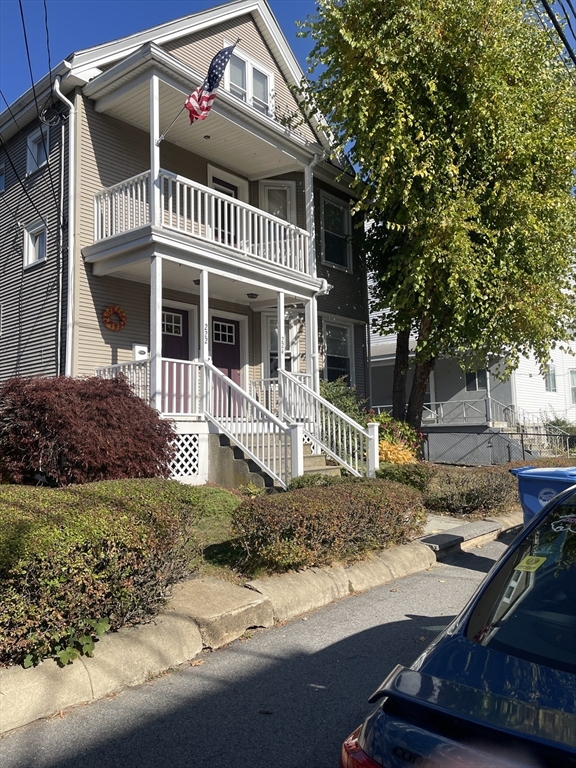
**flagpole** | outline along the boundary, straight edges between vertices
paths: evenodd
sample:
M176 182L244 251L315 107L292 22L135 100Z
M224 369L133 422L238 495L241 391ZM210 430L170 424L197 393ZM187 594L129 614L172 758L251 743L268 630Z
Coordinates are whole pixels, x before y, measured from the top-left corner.
M164 139L168 132L175 123L178 118L182 112L186 109L185 104L168 127L165 132L161 134L156 143L158 147L162 141Z

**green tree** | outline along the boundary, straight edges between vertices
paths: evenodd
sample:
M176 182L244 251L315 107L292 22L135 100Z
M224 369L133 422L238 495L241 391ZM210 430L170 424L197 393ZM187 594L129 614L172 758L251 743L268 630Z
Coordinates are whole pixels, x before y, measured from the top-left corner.
M309 73L316 76L302 85L306 103L324 117L339 151L346 149L356 170L357 207L371 223L365 239L368 264L376 276L374 309L384 309L379 330L398 333L394 383L394 415L416 426L420 421L428 378L438 355L455 357L465 369L483 368L491 357L502 357L507 375L516 365L520 356L533 353L544 366L556 341L572 338L575 309L572 281L576 240L576 209L573 194L576 141L576 74L553 37L543 29L530 3L513 0L318 0L318 13L302 24L302 31L314 40ZM414 381L405 413L409 335L417 336Z

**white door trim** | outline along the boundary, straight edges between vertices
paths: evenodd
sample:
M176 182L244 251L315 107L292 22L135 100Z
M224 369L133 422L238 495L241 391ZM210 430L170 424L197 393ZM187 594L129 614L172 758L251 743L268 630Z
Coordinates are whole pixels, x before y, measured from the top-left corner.
M167 299L163 299L161 306L184 310L188 311L189 353L188 359L191 361L197 360L199 355L197 334L198 322L197 316L198 310L197 305Z
M243 202L249 203L249 182L245 179L211 165L207 164L207 175L208 187L214 188L214 177L219 178L226 182L235 186L238 188L238 199Z

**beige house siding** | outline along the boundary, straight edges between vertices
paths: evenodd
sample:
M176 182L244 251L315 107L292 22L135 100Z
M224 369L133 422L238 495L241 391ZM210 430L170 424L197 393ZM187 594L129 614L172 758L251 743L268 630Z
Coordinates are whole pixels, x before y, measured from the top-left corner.
M271 52L251 17L247 16L218 24L209 29L183 37L165 44L163 48L202 75L206 75L211 59L227 43L234 43L237 38L241 38L238 49L257 61L274 74L274 92L276 118L281 119L296 115L296 123L301 122L302 118L297 101L291 93ZM308 122L294 128L295 133L309 141L318 141Z

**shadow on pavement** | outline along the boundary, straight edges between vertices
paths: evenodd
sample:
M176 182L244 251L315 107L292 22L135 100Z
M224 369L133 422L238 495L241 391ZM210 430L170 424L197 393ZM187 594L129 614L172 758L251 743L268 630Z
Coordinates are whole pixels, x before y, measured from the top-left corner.
M452 617L411 615L408 619L367 629L317 652L273 657L265 634L284 633L298 637L298 626L279 626L244 642L238 641L214 654L202 653L200 666L183 665L171 674L110 698L104 706L92 705L75 709L61 722L35 725L22 730L19 761L2 759L3 768L277 768L337 768L341 741L363 720L369 710L368 697L397 663L409 666ZM64 742L65 758L55 758L55 741ZM253 670L240 678L232 676L241 666ZM56 728L68 727L67 742Z

